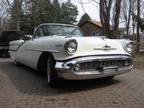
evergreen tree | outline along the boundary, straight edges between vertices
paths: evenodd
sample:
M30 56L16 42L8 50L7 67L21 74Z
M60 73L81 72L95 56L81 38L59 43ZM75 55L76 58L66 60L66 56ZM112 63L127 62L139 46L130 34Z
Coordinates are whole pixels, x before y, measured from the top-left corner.
M79 25L83 24L85 21L90 21L92 19L90 17L86 12L81 18L78 24Z
M41 23L53 22L58 23L63 23L72 24L77 22L77 18L78 12L77 7L70 2L70 1L62 3L61 5L58 1L59 0L53 0L53 2L50 1L52 0L31 0L32 4L31 10L32 22L33 22L32 25L35 26Z
M13 11L11 11L15 13L13 13L11 16L11 22L12 20L13 19L22 21L21 24L21 30L28 31L28 32L33 31L33 27L34 28L38 25L42 23L61 23L72 24L77 22L77 18L78 12L77 7L73 4L72 4L70 0L66 2L61 3L60 4L58 0L24 0L25 2L24 1L24 6L26 6L26 8L22 7L23 5L19 6L21 8L17 9L23 14L19 14L18 16L22 16L23 17L18 17L19 19L15 19L17 18L17 16L12 16L12 15L16 15L17 11L16 12L14 8ZM13 0L16 1L23 1L23 0ZM14 6L12 7L16 7L14 1ZM15 25L17 24L12 24Z
M61 20L59 20L63 23L72 24L77 22L76 18L77 20L78 11L76 6L69 1L67 2L62 4L61 9Z
M61 7L59 2L57 1L59 0L53 0L52 7L52 12L51 10L52 14L52 18L54 18L50 21L53 22L61 22L59 21L60 19L61 11Z

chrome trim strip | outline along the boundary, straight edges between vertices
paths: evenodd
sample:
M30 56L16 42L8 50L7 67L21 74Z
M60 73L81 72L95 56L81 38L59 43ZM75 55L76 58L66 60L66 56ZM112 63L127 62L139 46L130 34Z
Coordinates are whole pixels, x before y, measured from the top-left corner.
M16 49L9 49L9 51L15 51L15 52L19 50L19 48L26 42L21 43ZM18 45L16 44L12 43L14 44L9 45L11 46L14 45ZM10 48L10 47L9 46L9 48Z
M65 63L65 64L72 63L70 62L74 63L79 62L80 63L90 61L88 62L97 61L111 60L122 60L131 59L131 57L129 56L89 56L91 57L86 57L76 58Z
M42 51L46 52L59 53L60 53L60 51L52 50L39 49L23 49L26 50L37 51L44 52Z
M62 60L58 60L56 61L63 62L70 61L76 59L82 58L93 57L97 58L98 57L102 58L107 57L120 57L118 58L122 57L126 57L131 58L131 55L129 54L108 54L110 55L104 54L100 54L102 55L91 55L81 56L77 56L75 57Z
M110 50L116 50L118 48L95 48L92 50L107 50L105 51Z

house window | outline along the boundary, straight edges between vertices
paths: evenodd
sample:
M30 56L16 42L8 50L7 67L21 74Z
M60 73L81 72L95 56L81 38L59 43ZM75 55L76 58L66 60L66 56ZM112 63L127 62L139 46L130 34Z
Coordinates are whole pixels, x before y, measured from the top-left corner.
M95 31L91 34L94 36L99 36L99 32Z

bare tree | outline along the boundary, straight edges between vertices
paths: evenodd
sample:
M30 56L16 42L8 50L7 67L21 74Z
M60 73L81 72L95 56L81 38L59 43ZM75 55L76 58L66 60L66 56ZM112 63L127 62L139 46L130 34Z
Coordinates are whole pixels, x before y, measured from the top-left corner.
M132 21L131 19L132 23L132 31L133 39L135 39L134 35L135 35L136 22L136 16L135 18L137 10L136 7L137 7L136 4L137 6L136 2L137 1L133 2L132 11Z
M6 12L4 4L1 2L0 5L0 31L2 31L6 29L6 20L7 12Z
M122 5L122 19L124 20L126 28L126 34L129 35L130 24L132 23L132 19L131 21L132 17L135 7L135 2L137 1L133 0L123 0Z
M2 24L3 20L2 22L3 15L3 11L2 13L3 9L2 11L2 5L0 5L0 32L2 29Z
M115 36L116 34L115 38L118 38L119 26L119 22L121 9L121 4L122 0L116 0L115 2L114 9L114 13L113 11L114 17L114 25L113 29L115 32Z
M9 12L9 11L12 6L12 1L10 0L1 0L1 4L2 4L4 9L8 12ZM10 1L11 1L11 2L10 3Z
M138 19L137 24L137 39L136 52L139 52L139 48L140 38L140 32L139 34L140 30L140 21ZM140 18L140 10L141 12L140 5L140 0L137 0L137 18Z
M13 24L17 25L12 28L16 28L19 32L20 28L20 24L23 13L22 6L22 4L24 0L14 0L12 4L11 11L10 12L11 18L11 22L12 26Z
M109 37L109 38L113 38L111 34L110 33L110 15L112 4L112 0L100 0L100 5L99 3L100 11L100 17L101 23L103 27L103 34Z
M109 37L110 38L118 38L119 27L119 23L121 8L121 4L122 0L115 0L117 1L111 0L99 0L99 2L96 0L91 0L94 1L99 4L100 12L100 17L101 23L103 27L103 34ZM110 21L111 23L111 19L113 23L113 28L114 34L113 34L110 32L111 28ZM113 15L113 19L112 17Z
M24 0L12 0L14 1L10 0L1 0L1 1L3 4L6 10L10 15L11 19L11 26L14 26L11 28L17 28L15 29L20 30L20 26L19 28L20 23L19 25L21 19L22 9L22 4Z

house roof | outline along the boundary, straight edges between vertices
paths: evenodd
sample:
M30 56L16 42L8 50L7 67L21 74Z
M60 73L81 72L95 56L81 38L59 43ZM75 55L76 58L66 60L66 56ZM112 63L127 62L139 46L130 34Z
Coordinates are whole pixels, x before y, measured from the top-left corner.
M80 25L79 26L81 27L87 23L90 23L97 27L102 28L102 25L100 21L92 21L88 20L90 21L86 21ZM110 29L111 30L113 30L111 26Z
M101 22L97 21L92 21L90 22L100 27L102 27L102 26Z
M90 21L85 21L85 22L79 25L81 27L87 23L90 23L94 25L95 26L96 26L100 28L102 28L102 26L101 22L97 21L92 21L88 20Z

